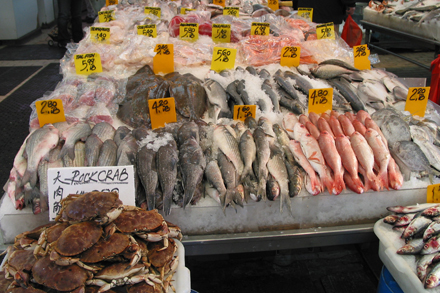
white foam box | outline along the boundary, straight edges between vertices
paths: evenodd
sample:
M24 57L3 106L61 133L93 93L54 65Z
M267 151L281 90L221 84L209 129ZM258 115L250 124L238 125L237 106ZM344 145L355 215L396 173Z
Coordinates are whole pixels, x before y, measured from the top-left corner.
M428 293L436 293L440 292L440 286L432 289L425 289L422 283L417 276L416 269L416 256L412 255L401 255L397 254L397 250L405 244L403 239L400 238L401 232L393 231L392 229L392 225L384 223L382 218L374 224L374 232L379 239L379 256L383 263L404 292L413 293L421 292Z
M176 293L190 293L191 291L191 286L190 273L189 269L185 267L185 250L183 245L180 241L176 240L175 241L176 245L177 243L177 249L176 253L178 257L178 266L173 278L172 284L176 290Z

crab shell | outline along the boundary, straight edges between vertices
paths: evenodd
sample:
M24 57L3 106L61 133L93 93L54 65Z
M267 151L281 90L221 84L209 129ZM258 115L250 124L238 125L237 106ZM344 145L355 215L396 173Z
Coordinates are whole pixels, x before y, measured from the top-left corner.
M150 262L153 266L157 268L165 266L165 265L171 261L174 255L175 251L176 245L173 239L171 238L168 239L169 243L167 248L163 249L164 246L162 242L150 242L148 245L148 253L147 255Z
M78 222L91 220L95 220L101 224L106 224L118 217L123 208L123 204L119 197L118 193L114 192L90 192L79 196L77 195L70 195L62 201L63 207L61 221Z
M9 256L8 261L8 266L12 266L14 268L18 271L25 270L30 271L35 263L37 261L36 260L33 254L33 250L16 250Z
M79 254L83 252L93 246L100 238L103 232L102 228L97 223L91 222L82 222L70 226L63 231L61 235L55 243L54 249L60 254L66 256L71 256Z
M47 287L61 291L72 291L81 286L85 284L85 282L88 278L88 274L86 270L81 268L77 265L63 266L59 266L50 260L50 256L47 256L42 258L37 261L32 269L33 277L36 283L43 285Z
M4 272L0 272L0 292L6 292L8 287L10 286L13 280L11 279L6 279L5 274Z
M161 287L159 284L155 284L154 288L150 285L144 282L131 286L127 291L129 293L161 293L163 292Z
M123 233L141 232L144 231L148 232L151 231L155 231L162 227L164 220L162 216L156 209L148 211L140 209L134 210L124 210L119 216L113 223L117 226L117 229Z
M85 293L97 293L100 288L101 287L95 286L87 286L85 290ZM112 290L109 290L104 292L108 293L116 293L116 292Z
M54 242L59 239L59 238L62 234L62 232L70 225L67 223L59 223L47 229L46 232L47 242L50 243Z
M83 253L80 258L81 261L87 263L96 263L114 256L121 253L126 249L130 242L128 236L124 234L119 233L115 233L107 240L101 239L92 247Z

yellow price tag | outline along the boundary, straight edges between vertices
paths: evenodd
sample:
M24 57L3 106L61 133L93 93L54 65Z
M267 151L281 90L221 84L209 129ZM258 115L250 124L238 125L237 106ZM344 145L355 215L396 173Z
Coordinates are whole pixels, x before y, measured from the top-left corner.
M277 0L268 0L268 7L274 11L278 10L279 8L279 1Z
M156 54L153 58L153 70L155 74L163 73L164 74L174 72L174 61L173 44L157 44L154 50Z
M99 20L100 23L109 22L113 20L115 20L114 10L110 10L106 11L102 11L98 12L98 16Z
M231 25L229 24L212 24L212 39L214 42L223 43L228 43L230 42L231 32Z
M239 7L225 7L223 10L223 15L230 15L235 17L239 17Z
M40 126L41 127L48 123L52 123L62 122L66 121L64 113L63 105L61 99L52 99L54 100L49 100L37 101L35 104Z
M104 43L109 44L110 38L110 28L104 27L90 27L90 35L92 42L100 43Z
M306 19L310 21L312 21L313 17L313 8L307 8L299 7L298 10L298 16L299 16Z
M227 48L215 47L214 47L213 51L213 55L211 65L211 69L217 72L219 72L225 69L234 69L236 56L236 49Z
M360 70L370 70L371 68L371 64L369 59L368 58L370 54L370 50L368 48L366 44L364 45L355 46L353 47L354 61L354 67Z
M427 203L440 203L440 184L435 184L431 185L428 185L427 190Z
M115 5L119 4L118 3L118 0L106 0L106 6Z
M185 15L187 12L192 11L196 11L196 9L184 8L183 6L181 9L181 14Z
M308 109L308 113L313 112L317 114L321 114L327 111L331 111L332 109L333 88L324 88L320 89L310 89L309 92Z
M168 98L158 99L152 99L148 100L150 117L151 119L151 125L152 129L161 128L159 127L164 127L166 123L172 123L177 121L176 115L175 104L175 99L172 97Z
M102 72L102 66L100 56L98 53L89 53L85 54L78 54L74 55L74 61L76 72L77 74L88 75L89 75L93 73L98 73Z
M300 63L300 54L301 48L296 46L287 46L282 48L281 54L280 65L282 66L286 66L290 67L295 66L293 67L298 67Z
M138 25L137 28L137 34L140 35L144 35L148 37L156 38L157 36L157 29L155 24L151 24L149 25Z
M268 36L270 32L270 24L268 23L266 23L252 22L251 29L251 35L255 35Z
M199 29L198 31L199 25L198 23L180 23L179 34L179 38L182 40L190 41L194 41L198 40L199 34Z
M424 117L425 115L426 108L428 101L430 87L411 87L408 89L408 93L406 102L405 107L405 111L409 112L414 116Z
M225 7L225 2L227 1L223 0L213 0L213 4L218 5L224 7Z
M333 21L329 23L321 24L322 25L317 25L316 28L317 39L335 39L335 34Z
M245 120L247 117L251 117L256 118L256 105L234 105L234 111L233 116L234 120L238 120L245 121Z
M157 16L160 20L161 14L161 8L159 7L145 7L144 9L144 13L147 14L151 14Z

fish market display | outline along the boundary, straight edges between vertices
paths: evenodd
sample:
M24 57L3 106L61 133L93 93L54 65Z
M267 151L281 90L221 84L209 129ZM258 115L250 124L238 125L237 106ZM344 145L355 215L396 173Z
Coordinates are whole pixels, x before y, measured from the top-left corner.
M13 246L8 247L6 256L2 268L2 274L11 281L7 291L22 288L33 292L49 292L53 290L75 292L88 292L93 289L97 292L114 292L110 289L117 287L126 287L127 292L142 291L168 292L179 260L176 254L177 246L175 239L181 240L182 234L177 226L166 222L156 210L146 211L136 207L122 205L117 193L90 192L82 195L70 195L61 202L62 208L55 222L34 229L17 235Z

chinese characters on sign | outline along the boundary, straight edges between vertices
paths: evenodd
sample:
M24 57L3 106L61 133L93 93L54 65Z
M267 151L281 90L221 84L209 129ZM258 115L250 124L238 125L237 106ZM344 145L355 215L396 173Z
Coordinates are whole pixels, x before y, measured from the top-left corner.
M226 69L233 69L235 65L236 51L238 50L229 48L214 47L212 60L211 63L211 69L217 72L219 72Z
M317 39L335 39L334 25L331 21L330 23L320 24L322 25L317 25L316 28Z
M307 8L299 7L298 10L298 16L299 16L306 19L310 21L312 21L313 15L313 8Z
M179 34L179 38L182 40L191 41L195 41L198 39L199 33L198 31L199 25L198 23L180 23Z
M99 11L98 14L99 21L100 23L109 22L113 20L115 20L114 13L114 11L113 10L109 10L107 11Z
M144 35L148 37L156 38L157 36L157 32L156 25L154 24L151 24L147 25L138 25L137 27L137 31L138 35Z

